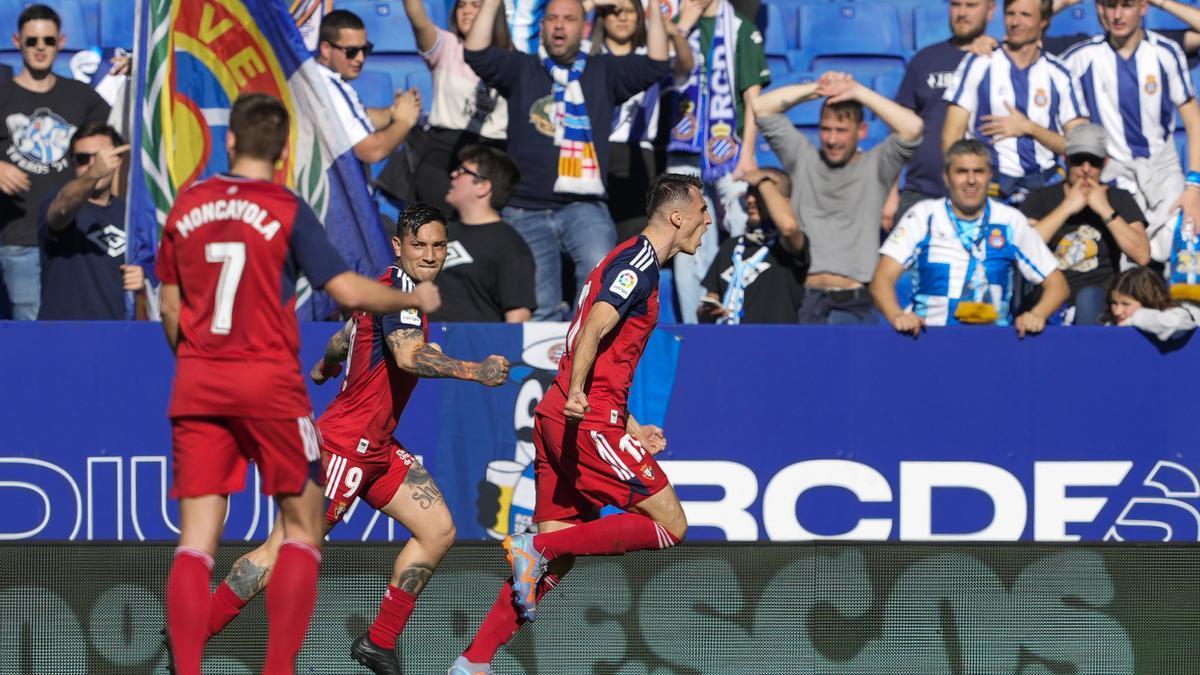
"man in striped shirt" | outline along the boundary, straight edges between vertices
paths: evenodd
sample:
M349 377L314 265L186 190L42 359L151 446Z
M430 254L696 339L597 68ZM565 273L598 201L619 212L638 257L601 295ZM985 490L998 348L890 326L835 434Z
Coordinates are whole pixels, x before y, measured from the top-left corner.
M373 48L362 20L355 14L346 10L334 10L323 17L320 24L318 49L315 58L320 67L329 97L357 158L368 165L387 159L405 139L417 122L421 111L421 98L416 89L396 92L391 106L387 108L364 108L350 82L360 76L366 60Z
M1196 93L1188 73L1185 56L1178 44L1140 26L1147 9L1146 0L1102 0L1098 5L1101 21L1109 30L1073 47L1062 56L1079 81L1081 94L1095 122L1103 126L1108 135L1110 160L1101 177L1101 183L1112 183L1133 193L1147 218L1147 232L1153 241L1167 221L1167 215L1177 206L1182 206L1187 217L1200 221L1200 109L1195 100ZM1187 189L1174 142L1176 110L1189 137Z
M1019 203L1028 191L1061 181L1062 174L1056 157L1065 150L1065 132L1083 121L1087 114L1069 69L1056 58L1043 52L1039 43L1052 15L1052 0L1005 0L1006 42L990 56L969 55L960 64L945 97L949 105L942 133L943 150L965 137L977 138L992 146L995 182L990 193L1012 203Z

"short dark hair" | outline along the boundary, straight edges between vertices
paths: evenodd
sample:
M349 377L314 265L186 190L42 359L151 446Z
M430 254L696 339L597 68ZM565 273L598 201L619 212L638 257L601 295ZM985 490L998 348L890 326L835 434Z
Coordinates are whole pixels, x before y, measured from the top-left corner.
M352 12L342 9L335 9L322 17L319 29L319 41L336 44L342 29L365 30L365 25L359 16Z
M647 191L646 197L647 215L652 217L659 209L665 205L680 201L690 200L691 190L694 189L703 194L703 184L698 177L684 174L666 173L658 176L653 179Z
M864 109L862 104L857 101L850 100L830 103L827 98L822 105L821 112L822 117L827 110L838 120L849 117L855 125L861 124L864 120Z
M459 163L470 161L476 164L478 173L491 183L492 190L489 202L491 207L498 211L506 206L521 178L520 169L513 159L506 153L493 147L477 144L471 144L462 148L458 154Z
M1053 16L1053 0L1040 0L1039 5L1040 15L1042 20L1050 20ZM1003 6L1005 12L1015 0L1004 0Z
M262 160L273 161L278 160L287 144L290 127L290 117L287 109L279 99L264 93L247 93L239 96L233 105L230 114L229 129L234 134L235 144L235 153Z
M445 226L446 218L438 208L422 202L414 202L406 207L398 216L396 226L396 236L402 239L406 236L415 236L422 226L431 222L440 222Z
M68 147L73 151L75 144L82 139L95 136L106 136L111 140L114 147L124 144L124 140L115 128L103 121L94 120L85 123L80 127L71 138Z
M49 6L41 4L35 4L27 7L19 14L17 21L17 32L19 33L25 24L31 21L40 20L45 20L52 21L55 25L57 29L61 30L61 19L57 12Z
M988 160L990 166L992 158L992 151L986 144L977 139L960 139L950 146L944 156L944 170L948 170L954 158L959 156L968 155L974 155L981 156Z

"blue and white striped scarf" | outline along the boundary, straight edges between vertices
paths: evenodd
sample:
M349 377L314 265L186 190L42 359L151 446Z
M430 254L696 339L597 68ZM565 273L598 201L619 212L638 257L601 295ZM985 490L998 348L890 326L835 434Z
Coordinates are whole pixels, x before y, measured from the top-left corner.
M555 131L555 145L559 147L558 176L553 190L559 193L603 196L605 191L592 134L591 122L587 112L580 79L586 66L587 55L581 50L569 68L556 63L551 59L543 46L539 46L538 55L553 81L552 92L555 102L555 112L552 120Z

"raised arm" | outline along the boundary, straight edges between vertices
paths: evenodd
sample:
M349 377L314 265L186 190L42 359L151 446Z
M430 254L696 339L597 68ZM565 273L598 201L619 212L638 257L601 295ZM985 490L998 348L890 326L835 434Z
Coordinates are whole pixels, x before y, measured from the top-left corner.
M670 56L668 46L668 38L664 19L657 2L651 2L646 13L646 33L647 58L658 61L667 61Z
M342 370L342 364L346 359L350 351L354 326L354 320L350 319L328 340L324 355L313 367L310 373L310 377L315 384L319 385L340 374Z
M492 45L493 31L501 0L483 0L482 4L470 31L464 40L464 49L472 51L481 51Z
M818 98L817 89L817 82L787 85L769 90L753 99L751 107L756 117L762 117L785 112L797 104L814 100Z
M448 378L478 382L492 388L503 384L508 377L509 363L503 356L493 355L479 363L457 360L442 353L440 349L426 342L423 330L419 328L402 328L388 333L386 340L395 362L402 370L417 376L427 378Z
M1189 41L1194 35L1193 31L1200 31L1200 8L1195 7L1175 0L1150 0L1150 4L1155 6L1173 15L1189 25L1191 29L1187 35ZM1185 51L1189 51L1186 46L1185 44ZM1193 48L1191 52L1196 51Z
M599 343L616 325L620 319L617 309L606 302L594 302L574 344L567 346L572 352L572 365L566 403L563 416L573 420L582 420L589 409L587 397L584 387L590 376L598 351Z
M702 0L681 0L676 21L667 23L666 27L674 52L673 71L678 78L687 78L695 67L696 58L688 41L689 34L695 27L703 12L706 2Z
M881 95L862 84L849 79L838 84L840 91L832 89L826 94L829 98L829 102L834 103L846 100L856 100L870 110L904 141L913 142L920 140L924 130L923 120L913 111Z
M436 43L438 35L438 29L429 17L424 8L423 0L404 0L404 7L410 23L419 49L423 52L429 52Z
M781 190L774 175L764 170L756 170L747 173L742 179L755 189L770 220L775 225L786 248L793 253L799 253L806 246L806 237L800 227L790 200Z
M131 146L127 144L118 147L106 148L97 152L85 174L70 181L60 190L52 201L47 211L47 224L51 231L62 231L72 222L93 191L102 180L112 177L121 164L121 156L129 150Z

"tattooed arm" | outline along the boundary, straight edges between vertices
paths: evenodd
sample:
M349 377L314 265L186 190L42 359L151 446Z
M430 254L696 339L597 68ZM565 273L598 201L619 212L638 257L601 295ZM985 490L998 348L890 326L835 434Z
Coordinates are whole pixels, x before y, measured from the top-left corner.
M404 328L387 334L387 341L397 365L403 370L421 377L434 378L450 378L479 382L484 385L494 387L504 383L507 378L509 367L508 361L503 356L493 355L478 363L458 360L443 354L440 350L426 342L423 331L418 328Z
M342 364L348 356L351 345L354 325L354 319L349 319L339 331L332 336L327 343L325 354L312 368L310 376L314 383L320 385L330 379L337 377L342 371Z

